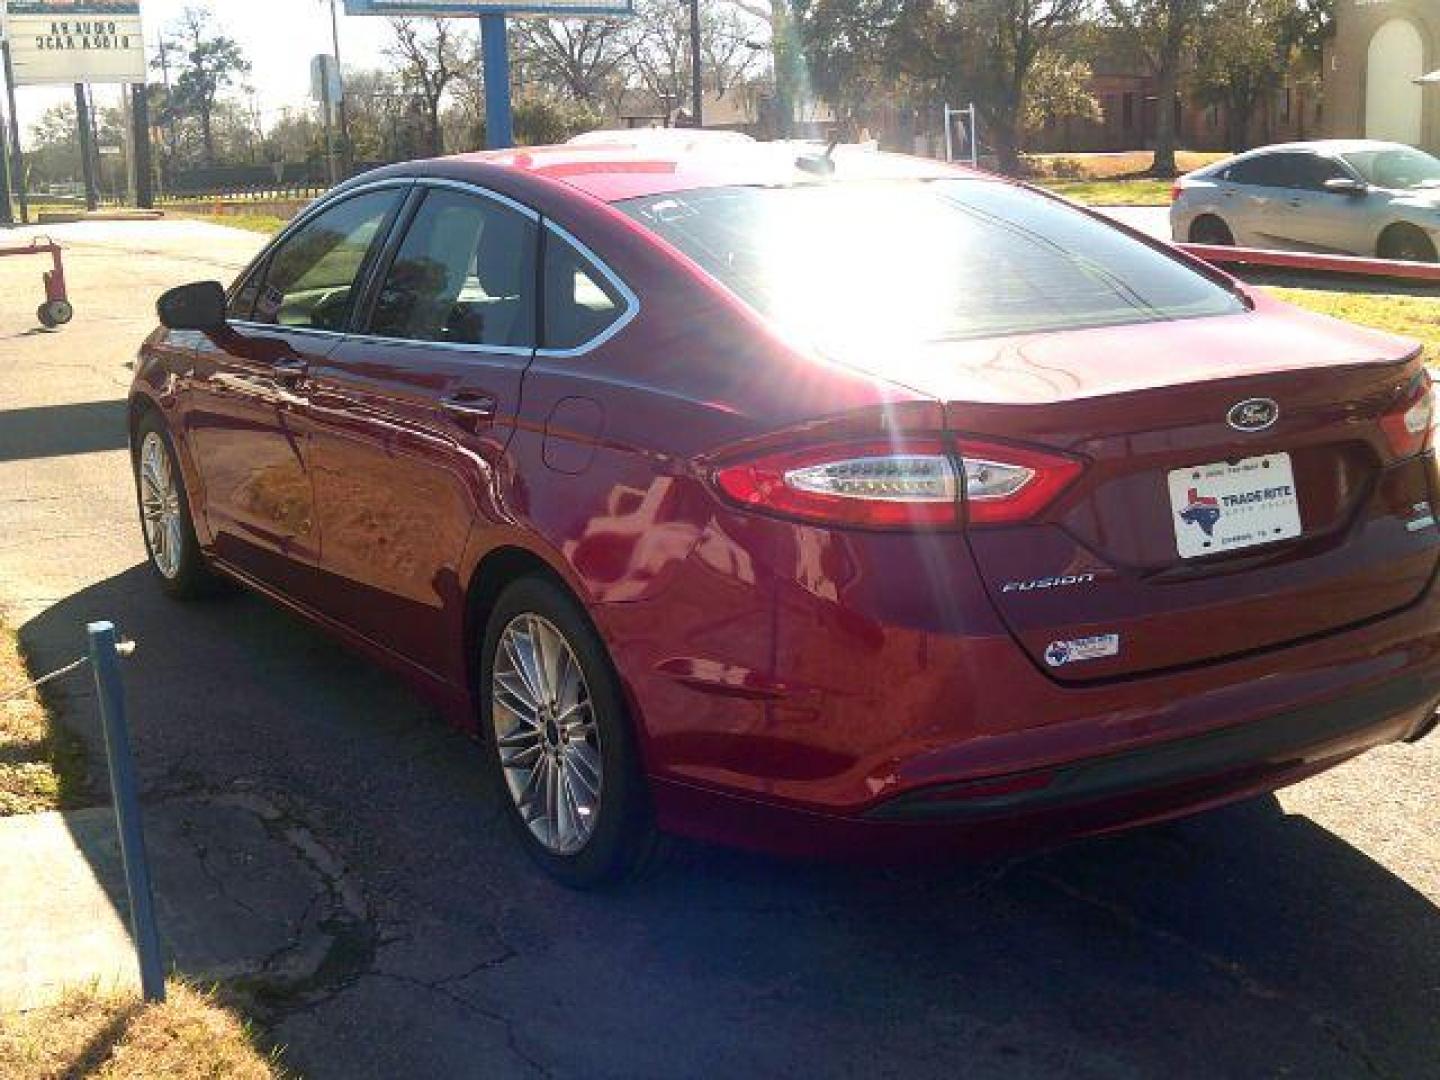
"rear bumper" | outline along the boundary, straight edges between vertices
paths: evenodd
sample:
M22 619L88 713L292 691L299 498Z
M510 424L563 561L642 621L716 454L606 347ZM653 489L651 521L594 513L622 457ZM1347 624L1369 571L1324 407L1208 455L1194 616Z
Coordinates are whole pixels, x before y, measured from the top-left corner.
M1135 793L1200 785L1232 786L1243 791L1298 772L1310 773L1379 745L1409 738L1428 730L1440 701L1440 678L1411 675L1355 694L1277 714L1261 720L1058 767L922 789L881 803L863 816L872 820L977 822L1103 802Z
M692 838L790 857L884 861L951 856L992 856L1174 819L1274 791L1323 772L1375 747L1432 733L1440 698L1440 675L1409 677L1322 705L1285 712L1263 721L1170 741L1155 747L1077 762L1047 770L1022 772L916 790L880 803L865 812L849 816L815 812L662 779L655 781L654 792L661 827Z

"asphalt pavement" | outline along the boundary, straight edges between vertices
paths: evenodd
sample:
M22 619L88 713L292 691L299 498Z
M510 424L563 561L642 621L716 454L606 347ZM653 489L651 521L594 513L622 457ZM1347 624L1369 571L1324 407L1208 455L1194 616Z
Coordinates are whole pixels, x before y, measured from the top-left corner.
M241 592L193 606L164 601L144 568L123 442L126 366L150 324L153 297L167 284L235 273L259 238L196 224L63 226L78 315L74 326L53 334L32 327L40 266L0 259L0 598L39 667L59 664L79 652L87 619L113 617L141 646L125 671L147 804L257 799L312 837L308 858L353 882L359 915L330 934L327 955L306 978L254 983L258 1009L293 1070L309 1077L1048 1077L1440 1077L1440 741L1385 749L1279 795L1177 823L1008 862L893 871L794 864L687 845L651 881L611 894L571 894L538 875L506 833L473 743L450 730L404 688L296 618ZM93 704L83 679L66 686L65 717L97 746Z

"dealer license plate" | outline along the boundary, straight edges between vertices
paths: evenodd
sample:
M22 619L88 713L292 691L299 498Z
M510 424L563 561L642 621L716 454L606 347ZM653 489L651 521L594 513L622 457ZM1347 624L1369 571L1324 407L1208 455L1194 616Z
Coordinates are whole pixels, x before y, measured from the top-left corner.
M1229 463L1223 462L1175 470L1168 474L1172 519L1179 555L1183 558L1197 558L1272 543L1299 536L1303 532L1290 455L1279 453Z

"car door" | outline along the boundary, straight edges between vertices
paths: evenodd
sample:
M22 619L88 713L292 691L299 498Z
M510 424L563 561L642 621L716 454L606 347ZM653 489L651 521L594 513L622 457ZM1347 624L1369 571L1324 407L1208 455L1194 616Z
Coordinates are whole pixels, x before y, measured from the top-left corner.
M403 200L403 188L384 188L353 195L310 216L282 238L256 266L232 297L227 331L200 340L188 385L184 425L204 490L203 511L218 559L305 604L314 601L314 570L320 547L309 458L308 372L340 343L354 305L357 284Z
M1330 179L1359 179L1337 160L1318 154L1297 155L1291 174L1291 191L1282 215L1284 235L1296 245L1322 251L1370 255L1372 228L1366 208L1367 195L1330 191L1324 186Z
M462 670L463 586L458 573L471 531L502 520L506 512L497 502L496 483L515 424L524 376L535 350L537 214L501 196L465 185L437 181L421 183L407 211L408 222L380 259L363 324L310 372L316 509L324 539L320 559L327 613L359 633L442 678Z
M1262 248L1271 248L1288 246L1280 220L1291 194L1290 179L1293 155L1278 152L1257 154L1236 162L1226 173L1230 186L1224 197L1227 210L1226 217L1238 245Z

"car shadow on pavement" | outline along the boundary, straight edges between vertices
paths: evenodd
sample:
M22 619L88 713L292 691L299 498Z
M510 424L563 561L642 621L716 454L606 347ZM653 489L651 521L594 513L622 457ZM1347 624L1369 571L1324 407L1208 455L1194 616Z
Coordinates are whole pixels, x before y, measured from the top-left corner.
M449 730L401 685L289 614L240 592L197 606L164 601L142 565L65 600L21 628L22 642L38 666L51 667L77 654L88 619L113 618L140 646L124 672L146 798L202 792L256 791L305 823L359 881L372 925L368 943L266 1016L292 1067L309 1076L465 1075L650 1076L1434 1076L1440 988L1440 911L1426 896L1348 842L1269 798L1135 833L1003 862L889 870L796 864L688 845L651 879L611 893L571 894L538 875L508 836L473 742ZM98 746L88 686L71 684L69 721ZM1416 875L1434 874L1434 852L1407 854Z
M128 445L127 405L124 399L0 410L0 463L13 461L85 454L123 449Z

